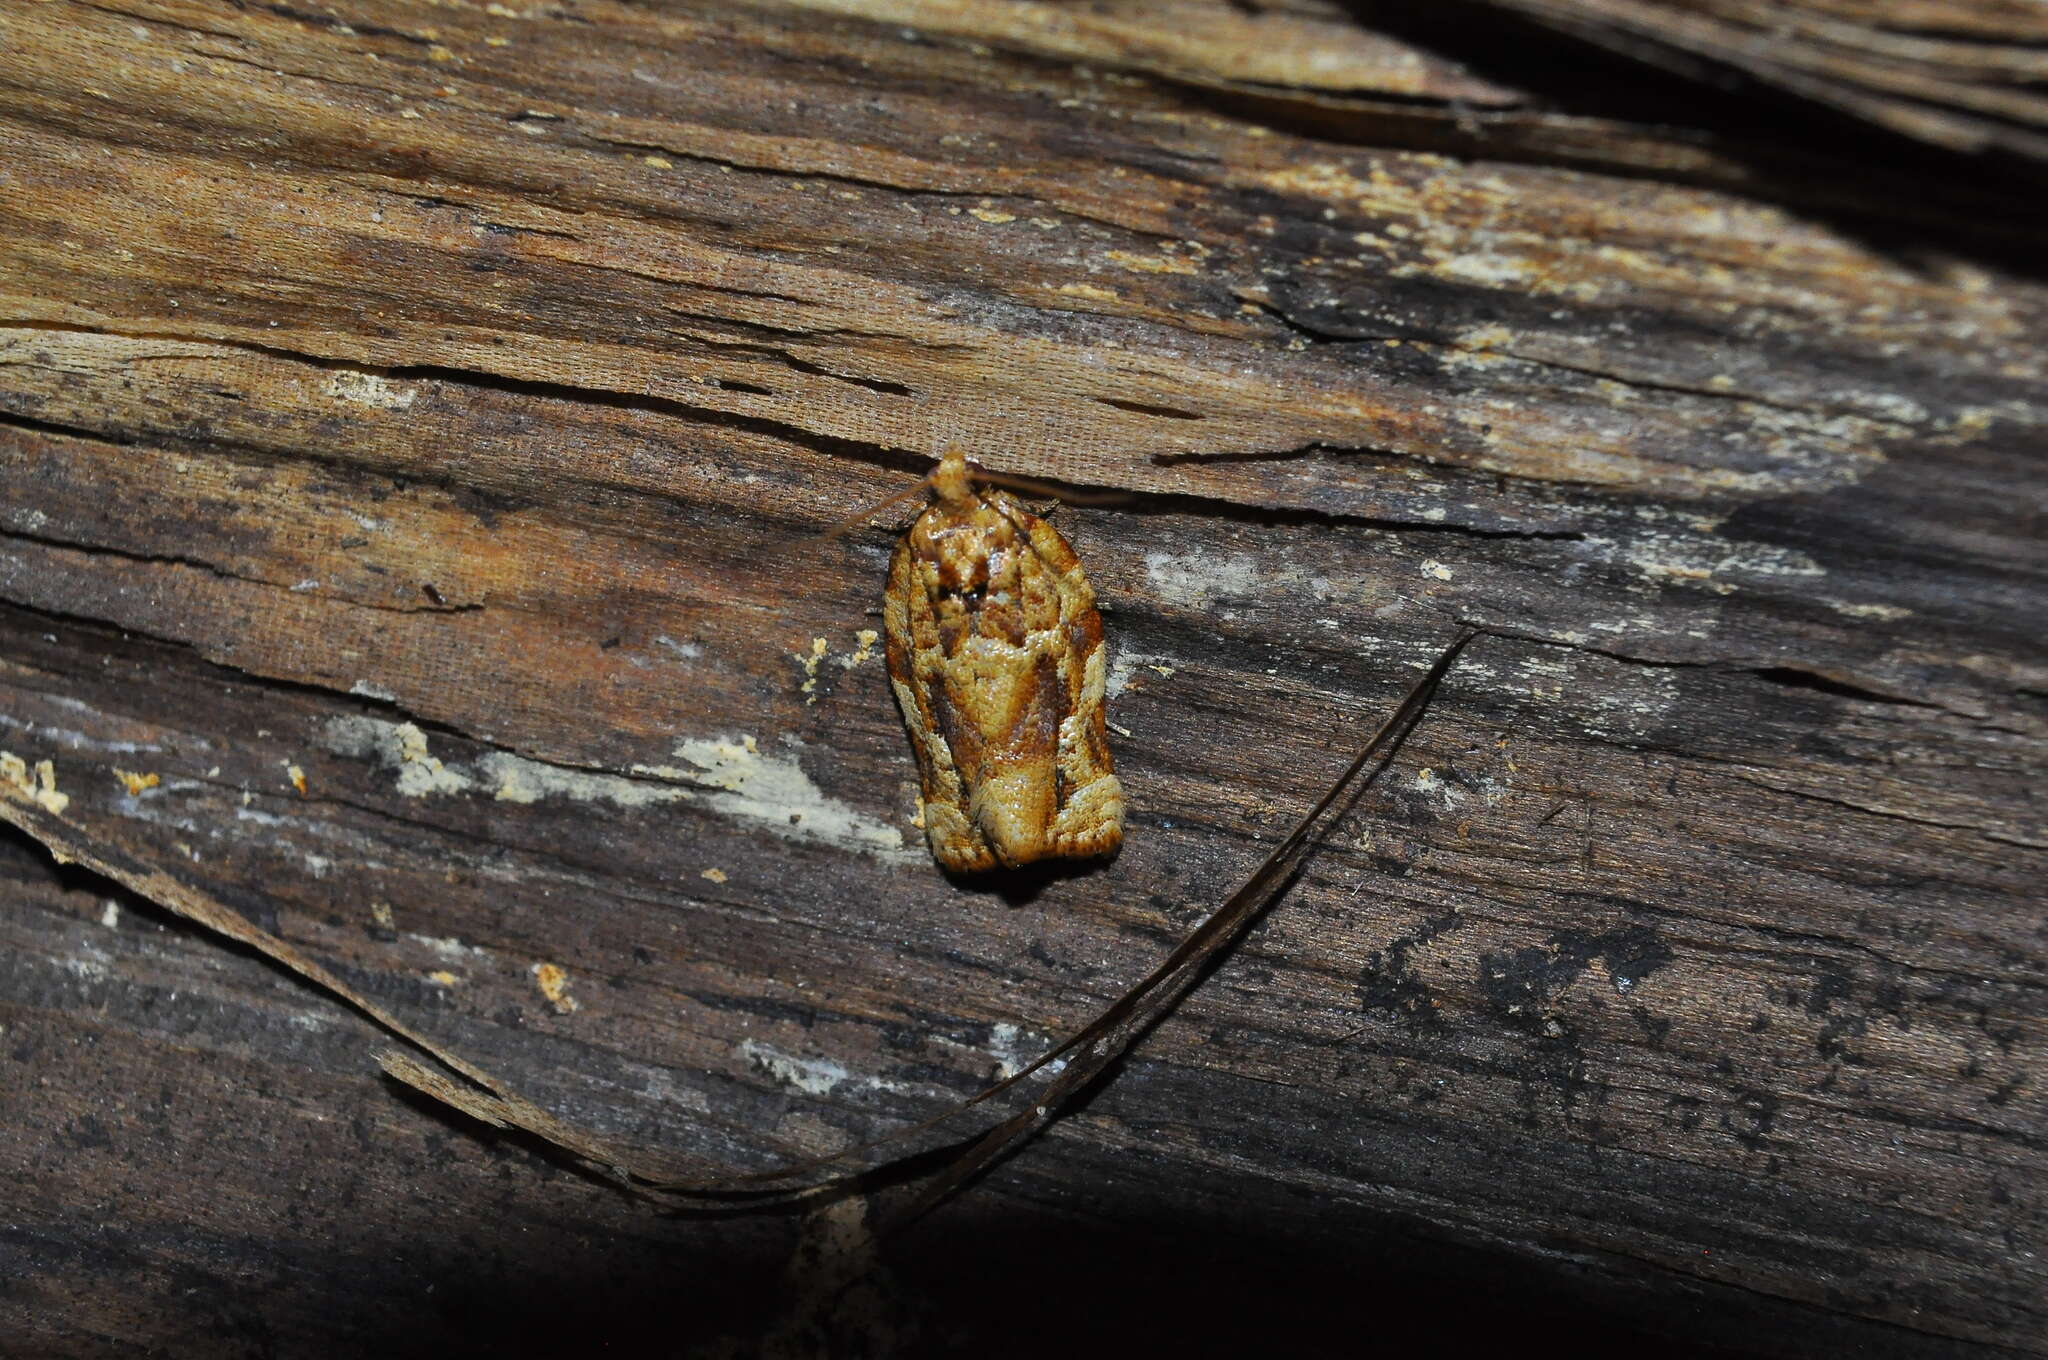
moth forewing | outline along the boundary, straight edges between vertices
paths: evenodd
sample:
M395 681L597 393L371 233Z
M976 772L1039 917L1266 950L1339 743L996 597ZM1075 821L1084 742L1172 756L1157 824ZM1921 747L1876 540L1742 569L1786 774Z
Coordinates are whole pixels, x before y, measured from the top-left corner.
M1050 858L1098 856L1115 850L1122 838L1123 800L1106 742L1101 621L1090 586L1071 547L1055 529L1005 493L976 491L961 451L949 448L931 479L933 501L903 536L892 561L884 613L889 674L919 761L928 842L941 865L957 873L1015 866Z

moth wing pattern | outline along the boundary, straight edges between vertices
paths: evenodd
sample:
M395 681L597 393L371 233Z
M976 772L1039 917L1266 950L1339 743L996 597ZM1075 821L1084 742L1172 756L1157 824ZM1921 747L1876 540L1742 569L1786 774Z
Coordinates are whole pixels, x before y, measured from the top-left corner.
M1059 855L1085 857L1109 853L1121 843L1124 808L1122 792L1106 741L1106 658L1101 621L1093 590L1073 549L1051 524L1025 510L1011 497L998 493L1005 513L1025 528L1035 554L1053 574L1061 597L1061 626L1066 636L1061 667L1066 712L1059 726L1057 754L1063 793L1051 832Z
M905 535L892 558L884 615L889 673L920 766L926 834L936 859L951 872L973 872L1058 857L1091 857L1111 852L1121 843L1124 803L1105 738L1105 652L1093 591L1070 545L1054 528L1005 493L994 492L931 505Z
M939 647L932 607L917 576L908 535L899 544L892 558L884 606L885 656L892 687L910 734L920 773L923 824L931 851L945 869L959 874L996 868L994 853L966 816L968 799L948 741L941 726L939 694L931 658Z

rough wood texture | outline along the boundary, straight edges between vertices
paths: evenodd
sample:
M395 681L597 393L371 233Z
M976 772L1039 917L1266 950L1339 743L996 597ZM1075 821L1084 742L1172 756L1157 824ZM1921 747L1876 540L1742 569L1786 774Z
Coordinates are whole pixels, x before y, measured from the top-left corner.
M782 1347L1043 1349L1047 1314L1131 1275L1111 1331L1224 1346L1338 1321L1377 1344L1477 1330L1472 1298L1575 1339L1786 1354L2043 1354L2048 931L2042 922L2044 285L2010 264L2038 246L2028 204L1967 167L1720 117L1686 128L1532 99L1514 71L1361 27L1338 6L774 5L51 2L0 11L0 749L53 768L73 828L215 891L395 1010L605 1137L762 1166L921 1118L1076 1024L1163 954L1315 796L1463 619L1487 626L1406 750L1249 941L1075 1114L838 1290L869 1259L855 1203L812 1219L664 1217L539 1152L447 1117L375 1077L376 1032L295 979L9 839L1 901L0 1325L11 1352L297 1354L624 1338L649 1325L673 1347L769 1332ZM865 648L898 518L830 542L814 532L902 487L951 439L992 467L1135 496L1058 511L1103 604L1130 835L1112 866L998 893L945 882L911 828L916 775L877 655Z

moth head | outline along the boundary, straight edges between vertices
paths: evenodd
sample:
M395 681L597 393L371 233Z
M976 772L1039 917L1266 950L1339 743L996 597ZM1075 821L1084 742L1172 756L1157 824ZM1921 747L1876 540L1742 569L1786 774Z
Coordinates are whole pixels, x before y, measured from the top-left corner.
M938 464L928 476L926 482L941 501L957 503L971 499L974 495L973 482L986 476L985 472L977 467L971 467L962 449L956 444L948 444L941 454Z
M929 490L942 503L959 506L977 499L977 484L1003 487L1028 494L1044 495L1057 500L1087 504L1115 504L1129 498L1121 493L1085 493L1022 476L992 471L969 459L958 444L947 444L939 456L938 462L926 476L824 531L822 538L834 539L866 522L885 508Z

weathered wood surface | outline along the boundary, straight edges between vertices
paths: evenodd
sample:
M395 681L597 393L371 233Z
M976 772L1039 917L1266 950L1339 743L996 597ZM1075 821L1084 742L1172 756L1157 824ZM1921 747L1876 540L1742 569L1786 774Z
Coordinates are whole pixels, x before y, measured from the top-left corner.
M1694 74L1736 72L1806 101L1939 146L2048 159L2048 8L2005 0L1741 0L1488 0L1505 10L1615 50Z
M2010 266L2036 239L2018 193L1871 148L1580 116L1326 7L797 6L53 3L0 8L0 749L53 767L65 825L219 894L404 1016L605 1137L762 1166L921 1118L1090 1015L1226 893L1465 619L1488 626L1407 748L1256 933L1078 1114L882 1255L890 1272L835 1295L857 1221L812 1220L781 1325L764 1321L794 1230L783 1218L668 1217L395 1091L371 1063L388 1039L289 975L9 839L0 984L0 1327L21 1353L292 1353L658 1334L674 1347L777 1325L780 1344L1041 1346L987 1317L1046 1313L1137 1271L1112 1326L1223 1343L1339 1319L1373 1340L1464 1335L1486 1297L1523 1325L1776 1354L2044 1351L2044 843L2043 284ZM1116 754L1134 812L1125 853L1101 870L1004 894L944 881L918 843L912 761L872 650L890 520L828 542L814 532L903 486L951 438L994 467L1137 496L1058 512L1094 579L1114 648Z

